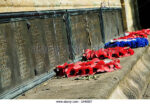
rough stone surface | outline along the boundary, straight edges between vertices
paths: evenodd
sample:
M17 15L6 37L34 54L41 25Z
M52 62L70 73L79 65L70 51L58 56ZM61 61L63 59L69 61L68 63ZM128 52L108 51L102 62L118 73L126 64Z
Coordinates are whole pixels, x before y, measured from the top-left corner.
M82 3L81 0L42 0L44 1L38 0L1 0L0 5L0 12L10 12L27 11L31 11L48 10L65 9L69 9L86 8L98 8L102 6L109 7L121 7L120 0L93 0L95 1L91 0L82 0Z

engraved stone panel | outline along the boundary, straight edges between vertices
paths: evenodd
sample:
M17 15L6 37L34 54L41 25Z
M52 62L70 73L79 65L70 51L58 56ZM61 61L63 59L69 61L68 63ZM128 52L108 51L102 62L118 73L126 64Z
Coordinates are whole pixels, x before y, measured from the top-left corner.
M56 66L58 63L58 52L56 51L57 47L56 38L55 40L55 35L54 30L55 32L54 28L53 19L51 18L46 18L48 19L44 19L42 23L43 29L45 33L45 37L48 50L48 55L50 63L51 68Z
M103 17L104 28L105 40L107 42L114 38L115 37L117 37L119 33L118 21L116 17L117 17L116 12L117 11L104 11L102 15Z
M41 19L42 20L38 19L33 19L35 20L30 20L30 24L31 24L30 30L32 35L32 42L33 46L32 47L32 54L34 55L35 59L35 61L34 59L36 65L35 66L35 74L39 74L45 72L47 70L49 70L49 63L45 60L46 59L44 58L49 56L46 56L47 52L47 45L46 47L43 40L44 36L43 37L44 33L43 31L42 27L43 29L41 22L39 22L43 20Z
M8 49L7 42L7 41L5 37L5 24L0 24L0 80L1 88L4 88L10 86L12 81L11 77L13 77L11 75L12 73L9 65L10 63L9 57L7 53L7 47Z
M90 39L91 45L92 50L93 49L99 49L101 47L102 43L102 36L100 28L100 24L99 13L89 13L87 18L88 20L87 19L88 25Z
M59 61L59 64L61 64L67 61L68 61L69 57L69 50L67 37L66 28L65 24L62 18L63 17L57 17L59 18L55 18L53 19L54 31L56 42L55 44L57 45L57 49L59 58L58 57Z
M75 56L77 57L81 55L84 49L90 48L90 44L91 45L89 41L89 33L87 29L87 25L88 27L87 22L86 15L77 15L75 16L71 16L71 24L72 34L72 38L71 36L74 52Z
M16 50L19 63L19 68L20 76L22 80L26 79L32 76L33 74L33 68L31 66L31 62L29 58L30 58L29 55L30 54L28 50L30 49L29 43L27 42L29 42L29 38L26 38L28 34L27 33L27 27L25 23L26 22L21 21L19 22L13 22L12 27L14 35L15 42L16 46Z
M123 22L122 16L121 15L121 11L116 11L117 24L119 33L119 35L124 33Z

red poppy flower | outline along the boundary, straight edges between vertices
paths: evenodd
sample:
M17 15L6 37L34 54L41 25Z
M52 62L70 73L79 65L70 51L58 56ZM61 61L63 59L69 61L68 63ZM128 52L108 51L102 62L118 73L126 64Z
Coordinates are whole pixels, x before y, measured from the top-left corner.
M83 57L84 57L88 60L94 58L95 56L95 54L93 50L87 49L86 48L84 55L83 53Z

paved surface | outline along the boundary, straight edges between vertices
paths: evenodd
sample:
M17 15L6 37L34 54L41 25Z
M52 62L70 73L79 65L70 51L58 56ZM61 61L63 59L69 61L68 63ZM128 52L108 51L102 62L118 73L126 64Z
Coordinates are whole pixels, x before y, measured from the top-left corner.
M97 74L97 79L83 80L75 80L75 78L60 78L62 79L53 78L41 84L36 87L17 97L17 99L105 99L109 97L112 92L116 87L121 80L123 79L126 74L131 71L132 67L143 53L144 52L146 48L137 48L139 49L135 49L135 53L133 56L125 57L120 59L122 67L122 68L123 69L114 71L115 72Z

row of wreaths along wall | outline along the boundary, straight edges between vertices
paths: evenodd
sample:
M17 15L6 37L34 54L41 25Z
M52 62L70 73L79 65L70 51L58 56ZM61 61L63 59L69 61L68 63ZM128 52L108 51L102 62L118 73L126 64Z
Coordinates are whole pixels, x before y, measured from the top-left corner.
M6 13L1 13L0 16L0 94L4 93L4 92L17 86L28 80L32 79L36 76L38 76L48 71L52 71L54 67L59 64L63 64L63 63L68 61L77 59L82 54L84 49L97 49L101 48L104 44L106 42L113 38L118 36L124 32L123 27L122 21L121 8L95 8L93 9L67 10L48 11L28 12Z

